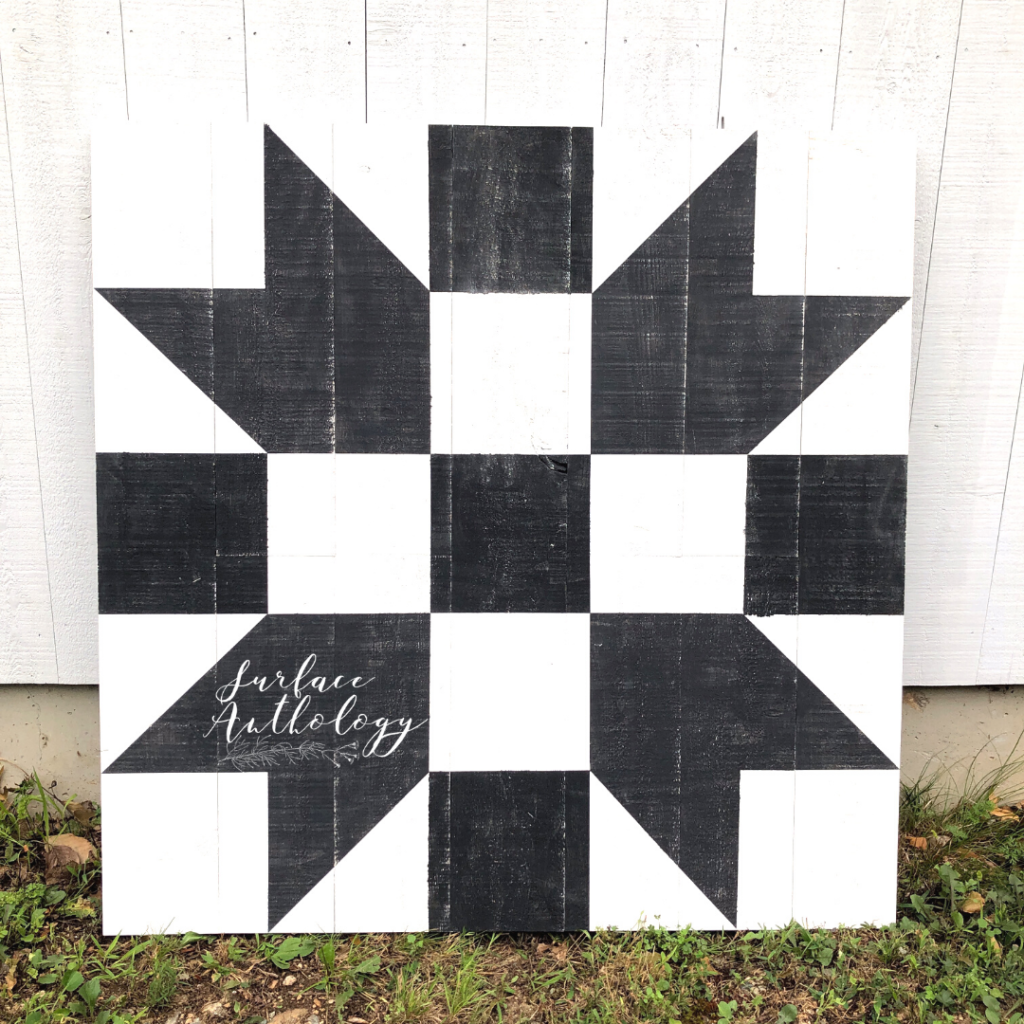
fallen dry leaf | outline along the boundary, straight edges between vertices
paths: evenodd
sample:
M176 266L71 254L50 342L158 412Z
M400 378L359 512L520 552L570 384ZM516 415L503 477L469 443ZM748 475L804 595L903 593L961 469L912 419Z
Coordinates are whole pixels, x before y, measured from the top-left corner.
M269 1024L305 1024L313 1015L312 1010L305 1008L296 1008L283 1011L270 1018Z
M990 936L989 940L994 952L999 956L1002 952L1002 946L994 936Z
M978 913L983 909L985 901L985 897L978 892L974 891L968 894L960 906L960 910L966 913Z
M68 802L65 807L79 823L85 826L89 825L94 815L95 807L91 801L86 800L79 802Z
M928 845L928 841L926 837L908 836L905 837L911 847L921 850L926 850Z
M566 945L557 945L551 947L551 953L555 960L563 964L566 962L568 953Z
M57 835L49 838L46 843L45 858L45 880L48 885L60 884L70 878L69 865L83 865L97 853L92 844L82 837L71 835Z
M990 811L991 816L1002 819L1017 821L1019 820L1019 816L1012 811L1009 807L1003 806L997 806Z
M545 943L539 943L536 948L537 953L542 953L548 950L551 947Z
M348 1024L368 1024L363 1018L353 1016L348 1018L347 1019Z

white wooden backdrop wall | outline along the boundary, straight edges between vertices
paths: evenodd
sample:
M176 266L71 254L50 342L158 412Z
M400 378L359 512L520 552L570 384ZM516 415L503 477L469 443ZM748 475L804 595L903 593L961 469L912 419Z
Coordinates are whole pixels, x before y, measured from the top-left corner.
M0 681L17 683L96 682L96 579L91 331L89 127L106 118L291 121L306 114L329 120L403 118L437 122L503 123L505 110L533 111L536 123L780 127L857 132L896 128L916 131L918 147L906 626L906 683L915 685L1024 683L1024 426L1020 413L1024 353L1024 7L1018 0L438 0L5 0L0 6L0 75L4 111L0 147Z

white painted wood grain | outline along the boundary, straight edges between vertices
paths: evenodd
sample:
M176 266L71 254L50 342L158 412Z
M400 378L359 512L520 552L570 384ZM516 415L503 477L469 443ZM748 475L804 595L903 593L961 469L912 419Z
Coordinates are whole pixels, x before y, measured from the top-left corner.
M487 0L376 0L367 7L367 120L409 120L432 123L483 123L487 66Z
M729 0L726 16L721 72L721 93L718 111L719 126L728 129L739 128L794 127L815 130L830 128L844 0L818 0L812 4L797 0Z
M607 0L607 43L603 83L601 124L608 127L641 129L666 125L714 127L717 123L723 27L725 22L725 0L695 0L685 3L651 3L646 0Z
M913 131L916 138L916 184L914 296L922 296L927 276L957 34L962 0L846 0L842 25L842 42L836 78L832 125L836 132L859 134L880 130ZM916 302L913 311L914 362L920 342L922 303Z
M17 216L17 238L24 303L23 316L32 402L34 451L23 458L36 463L39 494L27 493L26 516L40 506L40 526L26 531L28 550L38 552L38 529L45 530L44 572L48 572L52 641L29 663L18 657L17 681L95 683L96 675L95 502L92 391L89 168L88 122L95 117L120 116L124 102L117 3L95 0L69 6L56 0L13 0L0 6L0 39L13 213ZM28 586L34 573L22 564L17 571ZM16 566L23 555L11 555Z
M130 119L208 120L224 118L245 119L247 95L242 3L235 0L122 0L124 35L124 61Z
M502 125L598 125L601 114L601 90L604 62L605 0L488 0L486 103L486 123Z
M286 122L297 117L321 119L330 122L365 121L365 42L363 0L244 0L246 57L250 121Z
M915 685L972 684L976 679L999 535L1024 354L1024 324L1019 303L1022 263L1020 200L1024 186L1024 66L1015 57L1024 45L1024 7L995 0L965 0L951 99L929 274L922 300L922 339L912 407L909 469L906 682ZM1017 522L1003 525L1019 537Z
M14 206L6 124L0 120L0 553L0 619L5 624L0 631L0 683L56 683L57 667L49 585L39 467L36 460L35 421L18 246L19 242Z

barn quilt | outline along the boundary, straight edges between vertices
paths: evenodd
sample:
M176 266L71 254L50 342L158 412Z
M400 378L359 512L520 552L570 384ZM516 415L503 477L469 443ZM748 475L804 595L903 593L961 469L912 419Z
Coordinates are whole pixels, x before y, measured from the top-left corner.
M333 126L114 129L94 138L96 460L107 931L568 930L650 924L720 928L892 920L894 907L910 337L909 269L913 216L913 149L901 140L859 144L822 136L449 125L385 129ZM155 851L139 830L155 806L171 827L174 851ZM858 867L837 886L832 850Z

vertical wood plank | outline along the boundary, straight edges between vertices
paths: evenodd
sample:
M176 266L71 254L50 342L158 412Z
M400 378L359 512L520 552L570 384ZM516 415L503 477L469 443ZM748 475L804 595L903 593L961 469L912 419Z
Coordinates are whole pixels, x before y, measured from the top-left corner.
M242 0L122 0L124 41L124 59L130 118L183 120L192 117L207 121L224 117L245 118L247 96Z
M363 0L245 0L245 30L250 120L285 124L296 117L340 122L365 120L365 41Z
M36 450L34 413L18 240L6 123L0 120L0 480L0 549L4 554L0 564L0 619L5 623L0 633L0 683L57 683L57 668L45 545L45 533Z
M836 132L861 135L879 130L914 131L917 145L914 276L914 294L918 299L923 295L928 269L961 0L918 0L908 3L897 0L847 0L843 22L841 51L838 64L832 126ZM923 306L918 300L913 308L913 358L916 363Z
M21 352L28 351L17 381L29 370L34 419L24 421L30 433L19 443L16 463L38 478L27 494L23 515L45 522L45 553L38 551L38 525L27 529L33 547L20 549L28 562L18 574L23 582L48 572L49 608L34 608L22 622L53 620L49 642L39 636L21 657L16 682L93 683L96 678L96 562L92 387L89 161L88 123L95 118L124 116L124 87L117 2L100 0L69 6L54 0L18 0L0 7L0 57L3 68L10 198L2 205L17 222L16 256L25 307L4 330L25 329Z
M487 49L487 0L373 0L367 6L367 119L414 120L419 122L481 124L484 120Z
M924 292L920 354L911 415L908 539L906 682L911 685L971 684L976 678L997 544L1024 353L1024 318L1014 297L1022 270L1020 201L1024 184L1024 68L1016 57L1024 43L1024 7L995 0L965 0L951 98L929 273Z
M645 127L668 125L712 127L716 124L726 0L699 0L687 3L653 4L638 0L607 0L607 17L601 125L612 127Z
M825 130L830 126L843 12L842 0L822 0L809 4L794 0L730 0L725 20L718 127L731 128L799 127L805 130Z
M605 6L604 0L490 0L488 8L486 123L501 125L598 125L600 112Z
M1024 524L1024 378L1018 395L1014 428L1000 513L994 560L985 616L985 627L978 670L975 683L991 685L1010 685L1024 682ZM1012 328L1024 321L1024 212L1024 201L1018 208L1012 260L1013 269L1003 306L1003 318Z

